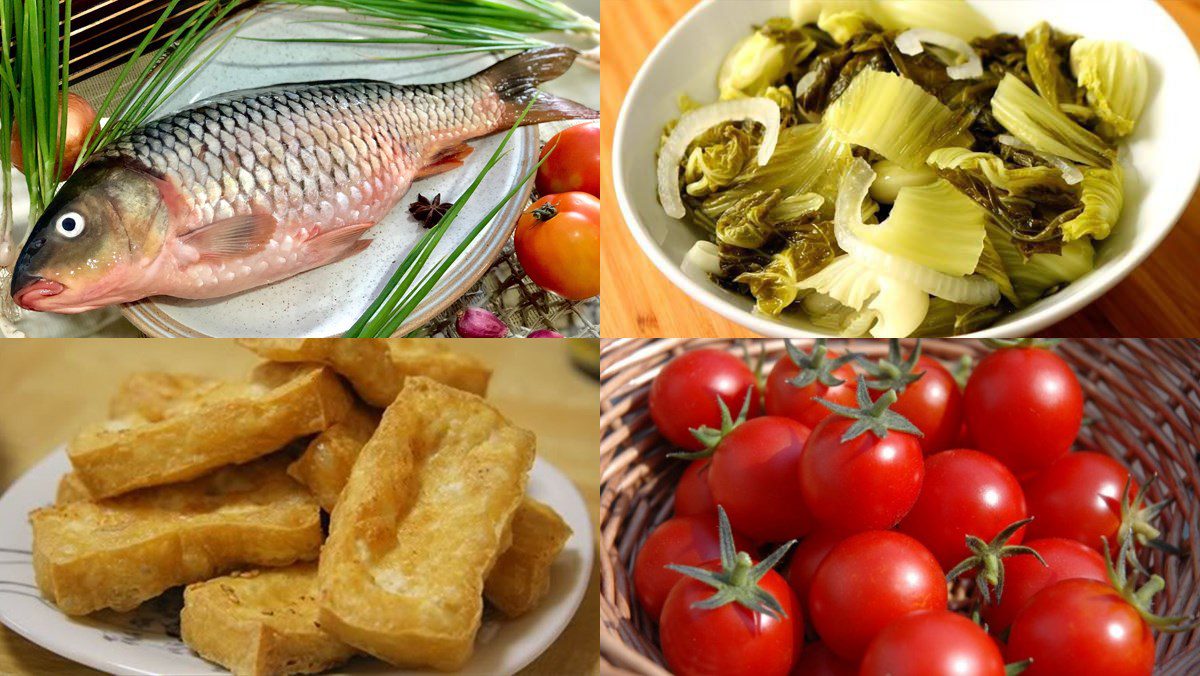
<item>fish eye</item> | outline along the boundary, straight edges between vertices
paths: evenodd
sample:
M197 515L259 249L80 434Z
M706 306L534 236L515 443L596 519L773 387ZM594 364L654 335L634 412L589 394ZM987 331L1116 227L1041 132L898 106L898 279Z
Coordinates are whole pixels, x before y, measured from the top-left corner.
M56 230L65 237L70 238L74 238L83 232L85 224L84 218L79 214L75 212L68 212L61 215L56 219L55 224Z

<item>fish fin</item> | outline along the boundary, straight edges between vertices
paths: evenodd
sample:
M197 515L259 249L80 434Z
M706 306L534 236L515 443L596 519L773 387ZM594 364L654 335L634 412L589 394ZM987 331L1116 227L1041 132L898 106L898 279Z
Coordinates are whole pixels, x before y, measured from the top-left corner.
M447 172L462 166L465 159L473 152L474 148L465 143L461 143L438 153L430 163L418 170L414 176L414 180L436 175Z
M523 126L568 119L595 119L599 116L598 112L584 105L540 91L536 85L556 78L566 72L578 55L577 51L565 46L551 46L526 51L503 60L483 71L478 76L489 82L505 104L505 114L499 128L510 127L536 94L538 98L522 122Z
M197 249L202 258L240 257L261 250L271 240L277 225L276 219L268 213L253 213L215 221L183 235L181 239L184 243Z
M369 247L374 240L369 239L359 239L351 247L332 261L330 262L337 262L351 257L360 253Z
M305 245L319 257L325 257L336 253L338 254L329 260L339 260L344 257L359 252L361 248L354 251L340 252L348 247L354 248L358 246L360 241L366 241L362 248L370 244L370 240L359 240L360 236L368 229L376 224L371 222L353 224L345 226L319 234L306 241Z

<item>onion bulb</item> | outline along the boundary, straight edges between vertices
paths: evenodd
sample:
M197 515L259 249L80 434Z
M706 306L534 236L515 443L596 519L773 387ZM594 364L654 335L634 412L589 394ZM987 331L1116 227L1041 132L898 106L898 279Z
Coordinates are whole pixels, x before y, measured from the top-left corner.
M82 96L69 92L67 100L66 128L62 153L62 160L58 180L65 181L72 173L81 151L86 137L96 117L96 111ZM18 129L14 128L11 140L12 163L19 171L24 172L22 146Z

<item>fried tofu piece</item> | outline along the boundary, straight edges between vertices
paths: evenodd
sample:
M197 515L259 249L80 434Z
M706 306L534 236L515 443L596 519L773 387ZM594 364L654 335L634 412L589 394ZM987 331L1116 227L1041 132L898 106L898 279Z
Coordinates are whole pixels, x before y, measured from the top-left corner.
M199 397L207 390L215 386L219 381L209 377L196 375L164 372L143 372L132 374L121 384L109 403L109 418L118 419L138 417L150 422L160 422L172 406L181 400Z
M266 359L283 362L314 362L326 364L345 377L364 401L378 408L387 407L393 402L409 376L424 376L451 387L485 396L491 369L474 357L454 352L429 339L239 339L239 343Z
M457 670L469 659L481 620L483 581L502 551L510 545L510 522L523 497L534 454L534 438L531 432L515 427L483 399L424 378L409 378L394 404L387 409L375 434L362 450L331 517L330 534L321 555L318 571L321 626L347 643L393 664Z
M353 399L333 370L317 366L271 365L277 368L257 372L250 383L222 383L194 398L184 397L165 406L160 421L149 421L139 415L95 425L81 432L68 446L69 457L81 481L95 498L111 497L139 488L190 480L223 465L244 463L276 450L296 438L325 430L345 417Z
M500 555L485 581L484 596L507 617L517 617L533 609L549 590L550 570L554 561L573 532L562 518L548 505L526 497L514 515L511 527L511 546Z
M231 570L253 566L279 566L317 558L322 538L318 506L306 489L286 475L287 456L277 455L245 465L225 468L191 482L140 490L115 498L96 501L71 501L33 511L30 516L33 533L33 558L36 580L44 595L68 615L81 615L105 608L128 610L174 586L207 579Z
M300 457L288 467L288 474L309 488L320 506L328 512L332 512L361 449L371 437L379 423L380 413L363 404L357 402L350 410L345 419L314 437Z
M344 663L356 654L356 650L317 626L317 568L315 563L299 563L292 566L239 573L192 584L185 589L180 628L183 641L203 657L229 669L237 676L284 676L292 674L318 673Z

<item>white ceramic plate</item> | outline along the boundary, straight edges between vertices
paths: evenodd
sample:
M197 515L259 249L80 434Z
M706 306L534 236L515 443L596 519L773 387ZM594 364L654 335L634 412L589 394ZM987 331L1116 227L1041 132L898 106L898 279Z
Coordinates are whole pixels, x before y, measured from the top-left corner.
M1122 163L1126 171L1124 209L1111 237L1098 244L1095 269L1060 292L1027 307L973 336L1010 337L1027 336L1077 311L1115 285L1147 257L1168 233L1189 201L1200 175L1200 127L1195 124L1200 103L1200 62L1189 40L1165 11L1152 0L969 0L1001 31L1022 34L1042 19L1062 30L1091 38L1125 40L1147 55L1150 68L1150 97L1135 134L1122 145ZM779 320L754 312L752 299L720 288L700 272L680 268L687 251L703 233L686 223L667 217L656 199L655 153L663 124L678 116L677 96L686 93L699 102L716 100L716 74L727 51L756 25L770 17L789 15L787 0L704 0L674 26L643 64L628 93L616 126L613 166L616 195L627 226L650 259L676 285L711 310L750 329L769 336L812 336L823 335L797 312Z
M453 200L464 191L500 143L502 133L469 142L475 149L461 169L414 182L407 196L365 236L375 241L362 254L270 285L221 299L195 300L156 297L126 306L123 312L136 326L151 335L238 337L319 337L339 335L349 329L385 285L398 264L425 232L406 210L418 193ZM498 60L493 54L455 55L410 61L385 61L380 59L432 50L429 46L272 43L240 39L250 37L332 37L397 36L386 29L305 21L345 17L341 10L285 8L255 13L195 76L166 101L155 118L223 92L280 83L361 78L408 84L454 81L476 73ZM492 222L399 331L404 333L424 323L468 289L488 269L508 239L525 201L520 194ZM537 152L537 128L525 127L514 135L509 154L496 165L443 238L428 265L455 247L476 223L532 168ZM209 39L216 46L236 21ZM197 60L209 50L203 45L192 59Z
M128 613L103 612L80 618L67 617L41 595L35 583L31 557L32 534L27 515L33 509L53 503L59 478L71 468L64 449L59 448L17 480L0 499L0 522L7 524L0 532L0 622L31 641L76 662L114 674L140 674L205 675L229 673L191 652L178 637L178 612L183 601L176 589ZM506 620L486 611L474 654L462 672L480 674L511 674L526 666L549 647L574 616L586 590L593 561L592 531L585 502L568 478L550 464L538 458L530 475L528 494L552 506L574 531L552 568L550 593L535 610L517 620ZM394 671L383 663L360 656L335 673L346 674L427 673Z

